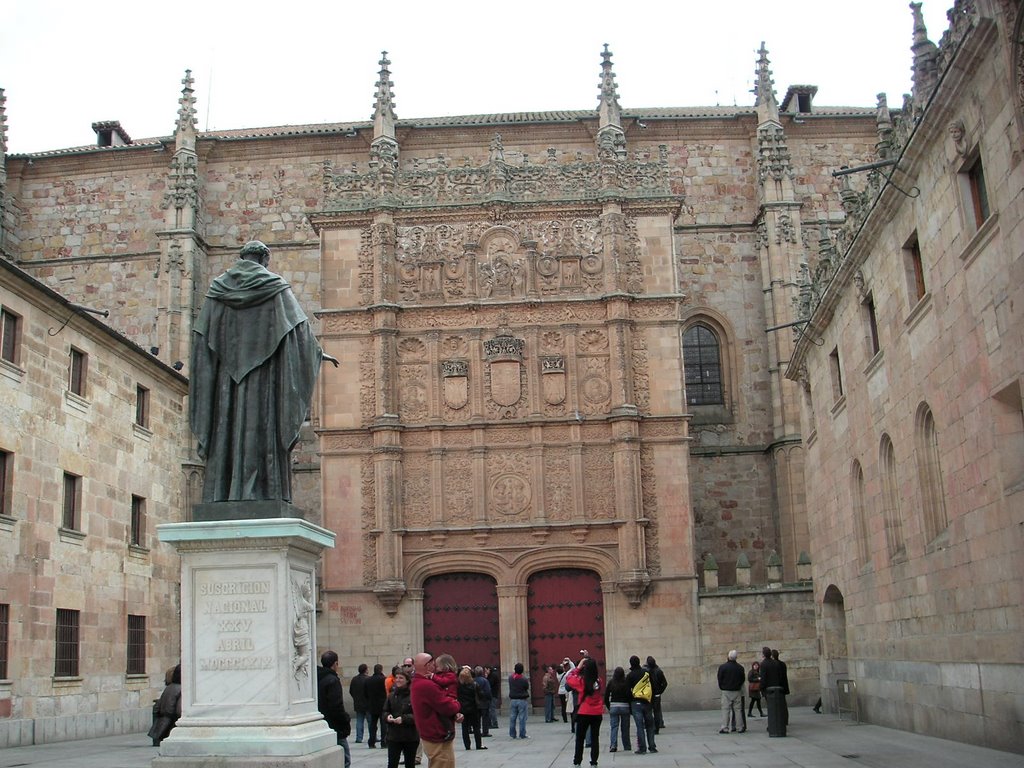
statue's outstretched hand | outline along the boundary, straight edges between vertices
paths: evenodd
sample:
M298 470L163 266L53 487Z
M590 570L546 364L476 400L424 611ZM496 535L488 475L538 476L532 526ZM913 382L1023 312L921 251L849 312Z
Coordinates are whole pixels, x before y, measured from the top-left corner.
M338 359L330 355L325 352L322 352L322 360L327 361L333 364L335 368L339 367L340 363Z

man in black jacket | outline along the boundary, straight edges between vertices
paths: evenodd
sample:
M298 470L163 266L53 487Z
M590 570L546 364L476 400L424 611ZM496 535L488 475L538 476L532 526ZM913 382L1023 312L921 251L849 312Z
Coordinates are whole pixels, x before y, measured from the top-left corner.
M377 743L377 729L380 725L380 739L381 743L386 743L386 725L382 718L383 709L387 698L386 679L383 673L383 665L375 664L373 673L366 682L365 687L369 720L369 732L367 738L368 748L375 748Z
M366 691L366 683L369 679L367 664L363 663L358 666L358 674L352 678L349 687L349 692L353 702L353 708L356 715L356 743L362 743L365 725L368 713Z
M761 678L761 684L767 706L768 716L768 724L767 729L770 737L786 737L785 693L788 688L785 672L778 661L772 658L772 650L766 646L762 649L763 657L760 668Z
M662 711L662 703L661 698L663 693L668 687L667 679L663 671L657 664L653 656L648 656L646 665L651 678L653 695L652 702L652 707L654 722L655 734L659 733L661 729L665 727Z
M328 650L321 657L321 666L317 668L318 688L318 708L328 724L337 734L337 742L343 749L345 757L344 768L349 768L351 760L347 738L351 731L350 718L344 706L343 691L338 674L339 661L336 653Z
M742 691L745 680L745 670L737 661L738 654L736 650L730 650L726 662L719 667L717 675L719 689L722 691L721 703L724 723L719 733L727 733L737 731L736 708L738 704L742 726L737 730L741 733L746 731L745 712L742 700Z

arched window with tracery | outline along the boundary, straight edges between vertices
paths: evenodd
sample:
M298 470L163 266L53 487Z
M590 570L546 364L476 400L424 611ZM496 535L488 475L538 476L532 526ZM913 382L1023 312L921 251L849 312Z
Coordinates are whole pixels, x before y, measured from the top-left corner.
M698 322L686 329L683 338L683 352L687 398L687 404L691 406L718 405L725 405L721 344L718 336L710 326L702 322Z
M882 495L881 499L888 551L891 558L896 558L905 554L905 545L903 537L902 522L899 500L899 486L898 482L895 456L892 442L888 434L883 434L880 447L879 463L882 483Z
M922 497L926 543L931 542L947 529L948 523L940 461L938 441L933 414L927 403L921 403L917 413L915 434L918 471Z

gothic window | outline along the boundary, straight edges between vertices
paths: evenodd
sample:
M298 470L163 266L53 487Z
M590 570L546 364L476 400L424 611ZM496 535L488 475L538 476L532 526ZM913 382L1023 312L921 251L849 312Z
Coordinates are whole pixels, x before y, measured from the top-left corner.
M868 523L866 514L863 471L859 462L854 460L851 475L851 485L852 507L854 518L853 522L856 535L858 556L862 566L870 561L870 545Z
M723 384L721 353L719 338L709 326L703 323L695 323L684 332L683 349L687 402L689 406L720 405L725 404Z
M944 495L938 443L934 419L931 409L926 403L922 403L918 410L916 424L916 440L918 472L922 495L926 541L931 542L947 528L948 522Z
M894 450L892 442L887 434L883 434L880 447L879 461L882 483L881 504L885 528L887 548L891 559L902 558L905 554L905 545L903 537L902 523L899 500L899 488Z
M830 376L832 385L833 401L836 403L843 399L844 395L842 372L838 348L836 346L829 355L829 360Z

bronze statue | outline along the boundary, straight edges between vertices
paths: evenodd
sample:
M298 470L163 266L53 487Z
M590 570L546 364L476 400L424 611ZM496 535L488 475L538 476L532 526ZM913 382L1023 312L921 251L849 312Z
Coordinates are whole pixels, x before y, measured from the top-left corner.
M287 281L267 269L271 250L261 241L251 241L242 247L238 262L212 282L194 329L191 358L189 414L200 457L206 460L203 502L270 500L291 501L290 454L306 416L321 363L326 360L337 366L339 361L323 352Z

